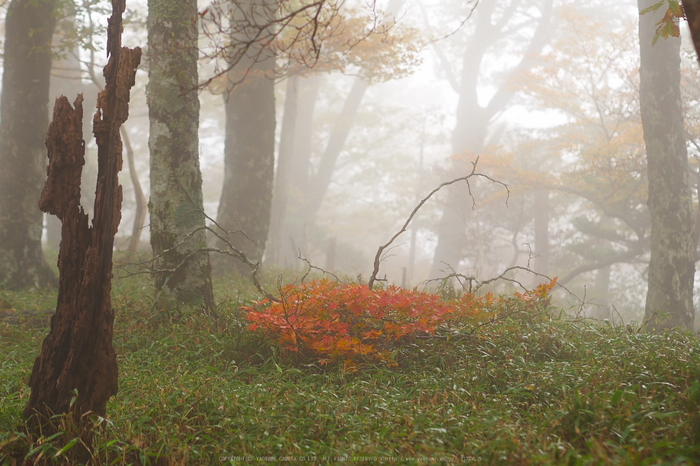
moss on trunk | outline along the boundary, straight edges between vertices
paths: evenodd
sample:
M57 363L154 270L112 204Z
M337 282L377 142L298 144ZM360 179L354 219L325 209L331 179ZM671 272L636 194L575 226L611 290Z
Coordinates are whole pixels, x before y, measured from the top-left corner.
M208 253L200 251L206 247L202 191L202 180L199 162L199 147L198 134L200 105L195 88L198 84L197 61L197 6L195 0L149 0L148 28L149 32L149 82L147 90L150 124L149 140L151 197L149 205L151 222L151 243L155 260L154 278L159 307L172 309L184 306L198 306L211 307L213 303L211 272Z

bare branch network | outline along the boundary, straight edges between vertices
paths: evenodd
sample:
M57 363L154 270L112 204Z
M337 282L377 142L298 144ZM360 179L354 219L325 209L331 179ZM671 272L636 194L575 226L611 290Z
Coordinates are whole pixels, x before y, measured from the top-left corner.
M252 261L239 249L234 246L230 238L234 234L241 234L247 238L243 231L228 231L209 216L200 207L193 207L192 211L187 212L183 215L196 213L205 217L213 225L200 227L194 230L172 249L177 249L185 245L200 231L206 231L221 241L224 245L224 249L210 247L200 248L183 256L180 262L169 268L155 268L153 265L160 256L155 257L148 261L137 264L129 264L138 266L143 269L134 273L128 273L126 276L142 273L174 273L182 267L196 255L204 253L216 253L230 256L246 264L251 270L250 278L258 291L267 299L272 302L277 302L284 297L277 298L264 289L257 277L262 263ZM387 243L379 247L374 262L374 269L367 286L372 291L375 281L384 281L377 277L383 254L403 232L407 230L409 224L424 204L434 195L443 188L457 183L461 181L466 183L473 207L476 207L476 202L472 193L470 181L473 178L482 178L505 189L507 194L506 204L510 196L510 190L508 185L485 174L476 171L479 157L472 164L472 168L468 175L444 182L435 188L418 203L400 229ZM503 273L496 277L481 281L472 276L467 276L458 273L448 265L451 270L450 274L444 277L423 282L427 284L434 281L445 281L456 277L465 292L476 293L484 286L500 280L512 282L527 291L527 287L517 280L507 275L511 272L520 270L551 281L551 277L533 271L530 267L530 258L527 267L517 266L508 267ZM325 274L333 276L336 281L340 281L339 277L316 266L299 254L299 259L303 261L308 265L308 269L301 280L302 284L312 269L318 270ZM579 301L581 309L586 303L584 298L579 298L567 288L558 282L557 285ZM163 251L161 255L167 254L171 249ZM472 288L473 281L477 283L476 288ZM468 290L465 283L469 283Z
M273 57L278 60L278 75L284 75L292 69L312 68L324 59L323 53L325 43L332 39L343 38L334 48L347 53L372 34L387 34L392 25L381 25L381 15L376 9L376 0L368 0L363 12L365 17L363 29L359 34L353 29L352 34L345 34L350 27L343 15L349 10L344 0L281 1L277 0L252 0L232 2L228 0L213 0L209 6L199 13L201 32L206 39L202 42L201 57L216 64L213 75L199 84L201 89L214 87L213 91L224 92L241 83L251 71L252 65L263 62ZM223 79L225 85L218 84ZM334 54L333 59L337 60L338 56Z

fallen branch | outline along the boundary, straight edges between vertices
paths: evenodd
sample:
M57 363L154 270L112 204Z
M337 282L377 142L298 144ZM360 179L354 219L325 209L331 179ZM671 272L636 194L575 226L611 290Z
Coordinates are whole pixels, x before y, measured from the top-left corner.
M469 290L466 289L461 281L460 282L462 289L471 293L477 293L483 286L494 282L500 280L508 281L516 284L521 287L524 291L528 291L528 288L517 280L513 278L505 277L510 272L516 270L521 270L551 282L553 278L543 274L534 271L528 267L517 266L513 266L507 268L498 276L482 281L473 276L466 276L456 272L452 269L452 273L444 277L427 280L421 283L426 284L437 281L443 281L450 278L461 278L469 282ZM577 300L582 308L586 304L585 295L583 299L580 298L565 286L559 283L558 279L555 285L565 290L571 296ZM472 282L476 282L477 286L472 290ZM528 265L530 261L528 258Z

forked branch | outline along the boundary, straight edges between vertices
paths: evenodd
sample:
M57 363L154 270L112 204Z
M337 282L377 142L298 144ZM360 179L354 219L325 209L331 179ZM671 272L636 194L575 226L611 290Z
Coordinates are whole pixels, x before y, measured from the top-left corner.
M462 181L466 182L474 207L476 206L476 202L472 194L469 179L477 177L484 178L495 184L503 186L507 192L506 205L510 195L510 191L507 185L484 174L476 171L479 157L472 163L472 170L468 175L461 177L442 183L430 192L427 196L423 198L413 210L400 230L385 244L379 247L374 262L374 268L368 282L368 289L372 289L378 273L382 254L400 235L406 231L408 226L421 207L435 194L443 188Z

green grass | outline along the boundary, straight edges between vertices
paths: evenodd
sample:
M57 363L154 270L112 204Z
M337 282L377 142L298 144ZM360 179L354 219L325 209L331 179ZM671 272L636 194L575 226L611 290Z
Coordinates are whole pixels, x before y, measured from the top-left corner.
M407 340L396 353L397 367L366 365L349 374L341 366L322 366L280 352L272 342L246 332L238 306L253 294L230 292L218 310L218 323L197 312L154 319L150 305L150 291L140 278L115 283L113 300L116 313L114 345L119 359L119 393L109 403L92 452L95 464L245 464L245 457L266 457L258 464L303 458L319 465L366 459L365 465L393 458L400 464L691 464L700 462L700 344L696 336L686 333L650 335L625 327L615 328L581 320L569 321L552 317L551 311L517 313L477 328L458 326L435 338ZM21 412L28 399L27 380L47 329L0 324L0 459L0 464L11 464L11 457L24 457L33 448L32 461L70 465L70 450L57 454L70 439L69 434L50 442L31 441L23 435ZM1 298L31 308L31 296L3 293Z

